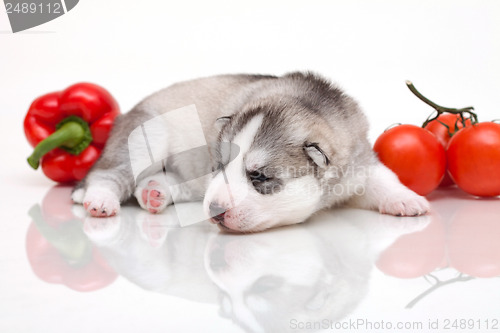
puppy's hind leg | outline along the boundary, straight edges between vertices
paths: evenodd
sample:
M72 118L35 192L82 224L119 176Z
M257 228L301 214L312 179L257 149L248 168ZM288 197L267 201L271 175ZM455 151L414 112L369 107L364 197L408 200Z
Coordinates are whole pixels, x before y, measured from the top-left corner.
M132 172L127 139L129 135L135 128L148 119L148 114L138 109L134 109L128 113L117 117L109 139L100 157L84 180L74 188L72 199L77 203L82 203L87 211L94 217L103 217L112 216L119 213L120 203L128 199L132 194L135 188L135 180Z
M168 205L172 203L172 197L166 180L166 176L163 172L159 172L140 181L135 190L134 194L140 206L144 209L154 214L162 212Z
M369 171L365 183L364 194L354 196L350 200L349 205L358 208L377 210L382 213L399 216L415 216L422 215L428 212L430 208L429 202L424 197L417 194L402 184L394 173L380 162L369 167Z

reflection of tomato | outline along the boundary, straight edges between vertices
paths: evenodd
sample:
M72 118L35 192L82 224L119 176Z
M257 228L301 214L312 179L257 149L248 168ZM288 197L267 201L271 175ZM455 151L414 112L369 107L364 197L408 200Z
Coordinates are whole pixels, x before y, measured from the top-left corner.
M410 234L404 235L399 238L380 255L376 265L383 272L389 275L401 278L411 278L421 276L441 267L450 266L460 272L471 276L484 278L500 276L500 199L466 200L461 199L459 209L450 210L451 206L433 203L434 211L438 210L442 216L449 216L448 220L441 222L437 215L431 215L432 221L424 230ZM457 201L449 201L456 205ZM458 188L454 191L458 193Z
M401 182L412 190L421 195L425 195L429 193L437 187L443 178L446 167L446 163L445 150L433 134L426 130L420 127L412 125L400 125L387 130L379 136L374 145L373 150L377 153L380 160L397 175Z
M455 134L455 127L459 130L464 127L461 121L461 118L459 114L444 113L439 115L437 119L429 122L424 128L433 133L441 144L446 149L449 142L451 138L451 134ZM453 180L452 180L447 171L445 174L439 186L446 187L454 184ZM471 124L470 118L465 121L466 126L470 126Z
M431 215L431 221L427 227L421 231L401 236L388 248L381 254L376 264L381 271L389 275L400 278L413 278L422 276L435 270L436 269L445 265L445 246L446 238L444 225L436 215Z
M448 246L450 264L459 271L469 275L483 278L500 276L500 201L486 200L488 201L476 200L465 204L462 208L457 211L450 226Z
M500 124L489 122L484 122L463 129L453 136L449 143L447 153L448 165L448 169L452 178L461 189L470 194L480 196L495 196L500 195Z

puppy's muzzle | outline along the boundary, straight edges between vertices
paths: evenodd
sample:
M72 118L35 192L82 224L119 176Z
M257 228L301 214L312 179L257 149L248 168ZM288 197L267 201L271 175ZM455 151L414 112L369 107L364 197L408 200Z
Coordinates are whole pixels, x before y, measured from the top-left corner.
M209 210L211 218L210 221L215 224L223 223L224 221L226 209L217 203L212 201L209 205Z

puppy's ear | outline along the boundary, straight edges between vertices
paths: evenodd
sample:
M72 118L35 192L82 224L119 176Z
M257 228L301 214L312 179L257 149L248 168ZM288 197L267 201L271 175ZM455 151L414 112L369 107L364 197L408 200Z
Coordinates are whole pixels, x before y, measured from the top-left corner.
M303 148L305 153L311 158L313 162L319 166L319 167L324 168L329 165L330 162L328 157L324 151L319 147L318 143L307 143L306 141Z
M231 117L227 116L223 117L221 117L217 118L215 122L215 126L216 130L220 132L224 126L226 124L230 121Z

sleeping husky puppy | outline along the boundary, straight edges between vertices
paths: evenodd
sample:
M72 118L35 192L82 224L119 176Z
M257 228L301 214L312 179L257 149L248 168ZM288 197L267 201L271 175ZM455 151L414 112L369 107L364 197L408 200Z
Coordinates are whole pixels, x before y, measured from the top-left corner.
M72 196L74 201L82 204L92 216L110 216L118 213L120 204L134 194L141 206L153 213L159 213L168 205L179 200L201 200L204 196L204 210L207 218L225 231L240 232L255 232L269 228L302 222L321 209L341 205L370 209L393 215L409 216L425 214L430 207L427 201L400 183L396 175L378 161L367 138L368 123L356 102L337 87L315 74L296 72L281 77L253 75L223 75L179 83L151 95L129 112L117 118L109 140L100 158L84 180L77 186ZM206 142L214 149L205 149L209 153L171 155L139 175L132 171L130 135L149 120L185 106L195 104ZM155 135L168 134L168 140L159 140L164 156L177 152L179 147L192 140L193 121L179 113ZM177 179L190 180L175 200L169 182ZM210 174L210 166L214 171L210 181L206 181L200 175Z

